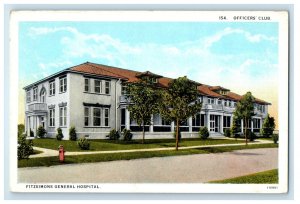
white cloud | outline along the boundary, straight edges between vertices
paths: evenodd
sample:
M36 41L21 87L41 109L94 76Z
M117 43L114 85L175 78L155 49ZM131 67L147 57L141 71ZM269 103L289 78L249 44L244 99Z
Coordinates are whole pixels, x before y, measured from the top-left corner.
M265 35L261 34L256 34L254 35L247 31L240 29L235 29L228 27L223 30L219 32L212 36L207 37L204 41L204 47L207 48L211 47L212 45L213 44L220 41L223 37L233 34L240 34L244 36L249 42L254 43L258 43L262 41L263 40L276 42L277 39L274 37L269 37Z

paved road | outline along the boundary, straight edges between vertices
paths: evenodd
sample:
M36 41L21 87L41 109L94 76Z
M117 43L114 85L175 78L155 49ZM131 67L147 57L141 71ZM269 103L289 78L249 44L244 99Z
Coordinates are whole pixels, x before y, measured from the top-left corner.
M139 159L127 161L118 161L82 164L73 164L48 167L18 168L18 180L20 183L27 182L32 183L34 182L57 183L61 182L68 183L74 182L79 183L165 183L202 183L210 181L234 177L277 168L278 168L278 148L267 148L265 149L258 149L240 150L232 152L213 154L204 154L180 156L166 157L143 159Z

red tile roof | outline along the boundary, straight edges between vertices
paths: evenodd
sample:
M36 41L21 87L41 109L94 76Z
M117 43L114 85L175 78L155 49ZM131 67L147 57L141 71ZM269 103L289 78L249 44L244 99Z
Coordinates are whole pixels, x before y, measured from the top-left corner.
M83 73L92 74L111 77L118 78L125 80L128 82L135 82L139 80L137 76L142 75L146 73L150 73L154 75L157 75L150 72L141 72L120 68L104 65L93 63L88 62L69 68L69 70ZM210 86L202 84L199 84L198 89L200 93L207 96L225 99L229 99L233 100L238 101L242 98L242 96L232 92L225 88L220 86ZM172 78L162 77L158 79L158 84L163 87L168 87L169 82L173 79L170 79ZM226 90L230 91L225 95L221 95L214 91L219 90ZM256 98L256 102L262 104L271 104L269 103L264 101Z

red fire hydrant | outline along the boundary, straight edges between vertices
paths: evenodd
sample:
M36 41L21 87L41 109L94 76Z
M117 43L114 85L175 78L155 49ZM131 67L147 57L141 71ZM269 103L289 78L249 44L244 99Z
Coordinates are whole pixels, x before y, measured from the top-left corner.
M64 156L65 157L64 155L65 151L63 145L60 145L58 149L59 149L59 160L60 162L64 162L64 158L65 160Z

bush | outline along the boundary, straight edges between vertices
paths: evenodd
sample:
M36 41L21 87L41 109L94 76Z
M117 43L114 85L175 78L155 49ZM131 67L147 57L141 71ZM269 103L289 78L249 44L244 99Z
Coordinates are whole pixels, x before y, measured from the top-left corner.
M69 130L69 139L73 141L76 141L77 139L77 135L76 130L74 126L71 126Z
M201 127L199 131L199 134L200 138L204 140L208 138L209 136L209 132L207 128L208 127Z
M229 137L231 136L231 132L230 129L225 129L224 134L224 136Z
M88 140L84 137L82 138L80 138L77 142L77 143L80 148L80 149L85 150L89 150L90 148L90 144Z
M61 128L57 128L57 132L56 137L57 140L62 140L63 136L64 138Z
M114 129L112 129L109 134L110 135L105 136L109 138L109 140L117 140L121 137L120 136L119 132Z
M25 159L26 159L30 156L29 155L33 154L33 144L32 140L26 140L26 136L27 135L23 134L18 137L18 160Z
M277 143L279 139L279 135L277 134L273 134L272 137L274 144L278 144Z
M46 133L46 132L45 128L41 125L40 125L37 130L37 136L40 138L44 138L44 137Z
M123 132L123 137L124 141L131 141L133 136L133 135L130 130L124 129L123 128L122 134Z
M254 141L256 138L257 140L257 138L256 134L250 131L247 131L247 139L250 141Z
M34 133L30 128L30 137L34 137Z

